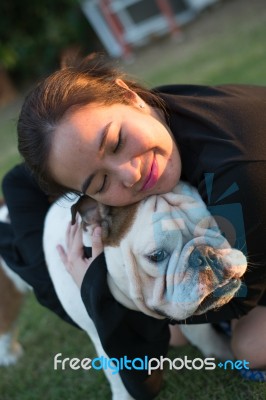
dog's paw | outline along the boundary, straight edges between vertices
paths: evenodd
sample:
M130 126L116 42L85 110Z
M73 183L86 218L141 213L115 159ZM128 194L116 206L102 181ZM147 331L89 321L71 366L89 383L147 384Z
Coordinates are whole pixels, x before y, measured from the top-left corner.
M12 335L8 334L3 334L5 335L0 336L0 366L5 367L16 364L16 363L23 353L23 350L21 346L17 341L13 341L12 339Z
M222 334L216 333L215 331L215 338L213 334L212 341L210 342L205 344L204 348L202 349L201 349L203 353L206 357L212 356L219 359L223 361L234 358L233 354L230 347L230 339Z
M200 350L205 357L209 357L212 356L222 360L232 359L233 355L230 348L230 338L222 334L217 332L210 324L204 324L200 325L179 325L183 333L190 342L192 344Z

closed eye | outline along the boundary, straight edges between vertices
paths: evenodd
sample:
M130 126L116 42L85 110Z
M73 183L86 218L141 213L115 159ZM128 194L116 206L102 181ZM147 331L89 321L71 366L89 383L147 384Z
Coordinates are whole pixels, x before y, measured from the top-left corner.
M107 180L107 175L104 175L104 177L102 185L100 188L101 189L98 189L96 193L100 193L104 191L105 189L106 184Z
M113 152L114 153L118 152L123 146L124 144L124 139L123 139L121 130L120 130L118 135L118 139L117 141L114 149Z
M149 261L153 263L160 263L164 261L169 257L169 253L165 250L164 249L160 249L153 252L146 256Z

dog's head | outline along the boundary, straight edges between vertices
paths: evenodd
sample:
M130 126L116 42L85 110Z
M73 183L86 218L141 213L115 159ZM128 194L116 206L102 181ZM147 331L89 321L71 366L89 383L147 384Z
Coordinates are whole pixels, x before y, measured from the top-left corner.
M245 272L247 265L246 259L242 252L231 247L220 231L213 217L211 216L196 190L184 183L179 183L172 193L152 196L139 203L126 207L106 207L94 204L88 199L84 199L76 207L75 212L79 210L85 223L90 228L97 223L102 226L108 272L108 282L112 293L116 299L129 308L141 311L157 318L172 318L178 320L184 319L192 315L201 314L211 309L218 308L232 299L241 286L241 277Z

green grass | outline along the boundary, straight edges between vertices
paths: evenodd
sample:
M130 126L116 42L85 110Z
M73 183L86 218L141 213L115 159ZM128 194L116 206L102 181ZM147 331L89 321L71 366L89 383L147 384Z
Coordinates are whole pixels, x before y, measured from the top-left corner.
M150 78L156 84L165 81L173 83L204 83L208 84L227 83L243 83L266 84L266 63L265 38L265 27L261 24L255 24L247 27L244 31L242 26L235 28L234 32L227 32L217 37L206 38L195 50L193 54L193 59L185 58L178 64L163 68L155 74L151 74Z
M19 321L20 335L24 350L24 355L15 366L0 369L0 400L35 400L44 399L54 400L65 399L72 400L82 398L95 399L104 399L110 398L110 390L102 372L94 371L89 372L69 370L61 371L53 369L53 358L57 353L61 353L66 357L77 357L81 358L88 357L92 358L96 356L94 348L90 342L87 335L83 332L62 321L56 316L48 312L39 305L32 294L27 296ZM92 397L88 396L88 387L92 392Z
M0 400L37 400L41 399L58 400L64 399L71 400L87 399L92 400L103 400L111 398L110 389L102 371L74 371L69 369L54 371L53 366L54 356L58 353L62 353L64 357L77 357L81 359L87 357L96 357L95 351L86 334L67 324L51 313L47 311L37 304L31 293L26 299L19 321L20 337L25 351L23 356L15 366L0 369ZM192 371L186 370L176 371L165 368L165 385L157 400L266 400L266 385L261 383L246 382L234 371L224 371L218 368L213 371ZM168 355L171 359L188 357L190 359L203 356L191 346L183 346L185 347L172 349Z
M159 41L157 49L154 47L141 50L135 63L124 68L144 80L151 86L167 83L192 83L215 84L234 82L266 85L266 8L261 0L251 1L234 0L224 2L224 4L211 12L206 13L184 30L184 40L179 43L163 39ZM32 294L27 297L21 314L19 324L21 341L26 353L15 367L0 368L0 400L33 400L42 399L57 400L61 399L76 400L82 399L97 400L110 399L110 389L102 372L92 371L87 372L71 371L53 371L53 356L60 351L67 357L95 357L95 351L86 335L65 323L37 304ZM266 398L266 384L244 382L236 372L218 370L212 371L169 371L165 369L165 387L158 399L163 400L261 400ZM19 107L15 104L0 110L0 180L9 168L19 160L16 148L16 128L15 123ZM199 353L189 345L183 348L171 350L170 357L200 357ZM239 4L239 12L232 14L231 3ZM213 29L204 27L212 20ZM223 13L226 17L220 18Z
M16 102L10 106L0 109L0 172L0 182L6 172L13 166L20 161L20 157L17 150L17 140L16 129L17 117L19 110L19 106L20 102ZM0 193L1 195L1 188Z
M150 85L158 85L166 83L188 83L205 84L238 83L257 84L266 85L266 56L265 37L266 29L265 25L266 17L266 11L265 2L258 0L251 2L245 0L231 1L223 2L223 7L205 13L194 23L184 28L182 40L170 43L168 39L161 39L158 43L158 51L141 50L142 64L131 65L128 69L137 76L142 78Z

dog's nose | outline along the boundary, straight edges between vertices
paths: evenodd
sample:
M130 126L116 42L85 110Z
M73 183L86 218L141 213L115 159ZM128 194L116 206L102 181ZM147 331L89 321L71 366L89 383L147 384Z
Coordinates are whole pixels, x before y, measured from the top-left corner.
M190 255L188 262L190 267L194 269L198 269L205 270L211 269L215 274L218 279L221 278L222 273L221 268L222 270L221 264L218 258L215 254L212 248L208 246L199 246L194 249Z

